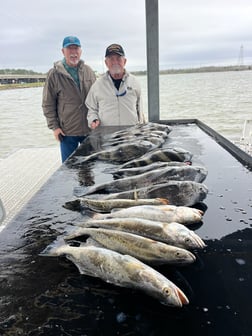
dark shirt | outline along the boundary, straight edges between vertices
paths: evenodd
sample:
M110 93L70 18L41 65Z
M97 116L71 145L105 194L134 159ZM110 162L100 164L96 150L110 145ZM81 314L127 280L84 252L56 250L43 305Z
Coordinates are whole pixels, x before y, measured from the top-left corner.
M78 87L80 90L80 84L78 72L78 67L72 67L66 64L65 57L62 62L64 66L67 71L71 76Z
M122 79L114 79L111 75L111 78L117 90L119 90L119 89Z

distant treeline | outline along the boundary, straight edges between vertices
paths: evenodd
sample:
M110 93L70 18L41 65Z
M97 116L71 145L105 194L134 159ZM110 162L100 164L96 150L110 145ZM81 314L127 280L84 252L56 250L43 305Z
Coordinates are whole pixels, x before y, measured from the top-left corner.
M252 65L237 65L235 66L207 66L195 68L188 68L174 69L160 70L160 75L165 74L169 74L190 73L211 72L236 71L252 70ZM32 70L20 69L0 69L0 75L12 74L21 75L41 75L44 74L40 72L36 72ZM147 75L147 70L143 70L145 71L131 71L132 74L139 75Z
M41 75L42 73L32 71L34 70L18 69L0 69L0 75L8 75L6 74L10 75L14 74L15 75Z
M233 71L237 71L252 70L252 65L241 65L239 66L208 66L196 68L190 68L174 69L160 70L160 75L165 74L170 74L189 73L193 73L212 72L216 72ZM131 72L132 74L139 75L147 75L147 71L146 70L144 71L139 71Z

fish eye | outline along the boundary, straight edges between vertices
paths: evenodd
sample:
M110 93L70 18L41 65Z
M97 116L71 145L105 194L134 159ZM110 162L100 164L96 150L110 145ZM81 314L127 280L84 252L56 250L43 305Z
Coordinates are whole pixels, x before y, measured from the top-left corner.
M170 296L170 291L168 287L165 287L163 290L164 293L168 296Z
M180 256L180 252L176 252L176 256L179 257Z

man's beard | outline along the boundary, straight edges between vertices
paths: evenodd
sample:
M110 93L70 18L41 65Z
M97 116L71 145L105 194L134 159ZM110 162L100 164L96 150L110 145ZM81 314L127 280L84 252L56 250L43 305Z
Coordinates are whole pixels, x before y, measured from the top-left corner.
M119 75L123 73L123 70L121 66L117 65L112 65L114 66L111 66L110 70L110 74L113 76L114 75Z
M78 62L79 64L79 59L77 55L70 55L69 59L69 63L73 66L77 66Z

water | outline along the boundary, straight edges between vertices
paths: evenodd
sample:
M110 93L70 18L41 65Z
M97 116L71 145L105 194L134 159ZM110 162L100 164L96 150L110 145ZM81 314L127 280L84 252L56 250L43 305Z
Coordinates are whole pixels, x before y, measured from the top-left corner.
M41 106L42 94L42 89L40 86L39 88L19 89L0 91L0 159L21 148L36 147L49 147L57 145L57 144L51 131L47 128L46 121L43 115Z
M201 73L164 75L160 76L160 119L166 119L195 118L204 122L230 140L234 141L238 140L241 134L243 125L245 119L251 119L252 103L252 92L251 88L252 78L252 71L241 71L237 72ZM5 157L11 153L21 148L36 147L49 147L58 146L58 144L54 139L52 132L47 128L46 121L43 115L41 106L42 92L42 88L32 88L28 89L18 89L14 90L0 91L0 158ZM142 87L144 107L147 116L147 80L146 76L139 77Z

